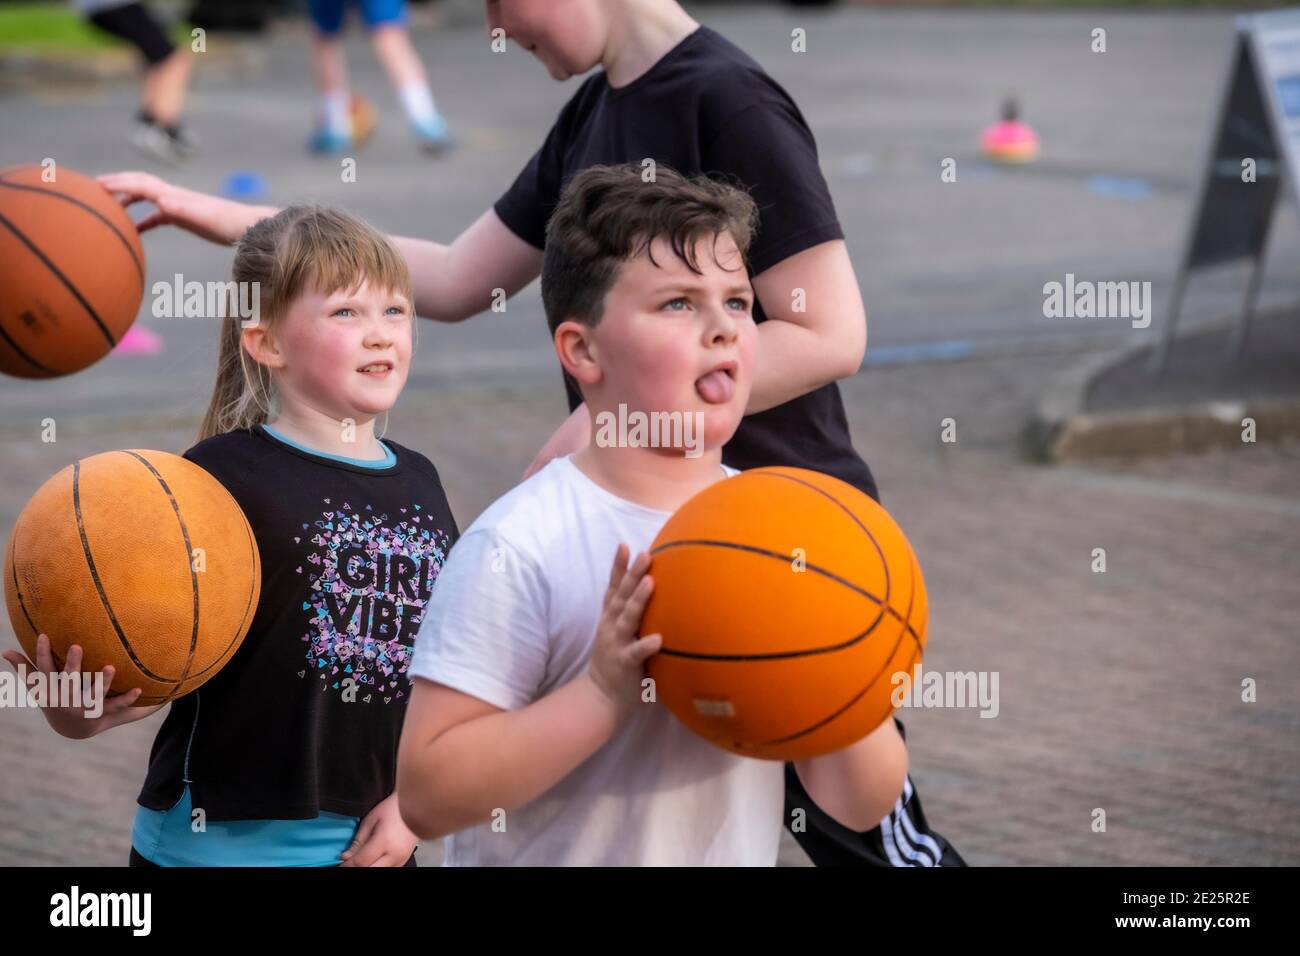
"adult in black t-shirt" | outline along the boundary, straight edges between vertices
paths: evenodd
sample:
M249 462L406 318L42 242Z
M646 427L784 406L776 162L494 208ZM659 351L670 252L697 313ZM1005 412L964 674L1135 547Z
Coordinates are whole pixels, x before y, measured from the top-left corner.
M503 223L532 246L544 248L546 224L564 185L573 174L594 165L652 161L688 175L715 174L748 189L760 209L761 223L748 255L751 276L759 276L797 255L831 242L841 254L844 236L819 166L814 139L792 98L746 54L710 28L700 26L633 82L614 89L604 71L595 72L566 104L542 146L493 208ZM724 463L739 469L776 465L803 467L833 475L876 497L878 492L869 468L852 446L839 389L832 380L771 408L746 416L724 451ZM866 329L855 281L851 299L832 301L820 282L801 291L807 309L843 309L843 320ZM776 306L758 287L752 314L757 324L769 319L764 306L793 310L793 289L781 289ZM860 365L862 343L846 333L840 371L848 375ZM571 411L582 401L571 383L567 383ZM771 347L760 335L760 349Z

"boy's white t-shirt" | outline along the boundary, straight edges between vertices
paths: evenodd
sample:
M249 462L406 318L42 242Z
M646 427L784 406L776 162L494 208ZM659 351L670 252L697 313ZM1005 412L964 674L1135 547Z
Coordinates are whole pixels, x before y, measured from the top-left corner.
M520 709L585 673L617 545L627 543L631 557L648 548L670 514L627 501L598 486L567 457L556 459L490 506L457 541L438 577L417 638L409 675L435 681L504 709ZM694 735L659 703L638 704L609 741L549 791L525 806L508 811L495 831L491 822L454 833L446 841L444 865L775 865L785 804L783 763L735 756Z

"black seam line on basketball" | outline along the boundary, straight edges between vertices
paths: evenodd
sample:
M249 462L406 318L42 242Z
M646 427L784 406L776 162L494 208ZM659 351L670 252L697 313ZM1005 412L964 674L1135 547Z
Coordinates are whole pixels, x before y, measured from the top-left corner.
M22 593L17 574L17 558L16 554L17 534L17 525L12 532L10 561L11 565L11 573L18 602L23 615L32 631L39 636L40 632L25 606Z
M911 578L911 585L907 609L905 615L898 615L892 608L888 609L903 626L895 642L878 671L868 682L856 699L860 699L862 695L869 691L882 676L890 663L898 653L905 635L910 634L918 649L914 650L913 659L919 651L919 642L910 622L911 615L916 605L917 583L919 578L914 559L909 554L909 567L912 571Z
M9 334L1 324L0 326L0 335L4 340L18 355L21 358L36 368L52 376L56 376L62 374L56 370L46 367L27 354Z
M886 585L885 594L883 604L888 604L891 593L891 577L888 563L880 547L873 534L851 510L833 495L818 486L796 476L776 472L757 470L749 473L756 477L775 478L790 481L802 485L827 498L843 511L868 537L880 558Z
M132 661L142 673L151 679L163 683L171 683L170 679L154 674L138 657L125 636L108 599L94 561L85 531L79 493L79 480L80 462L75 462L73 468L73 500L75 517L85 560L102 605L121 644Z
M917 632L910 622L910 606L906 616L900 614L893 607L885 607L882 615L877 618L867 630L842 643L813 649L765 654L716 654L682 651L669 648L662 648L656 653L684 659L728 661L748 661L790 659L824 653L832 653L850 646L871 634L879 624L884 615L890 616L903 625L903 632L912 638L919 651L923 646Z
M892 580L888 563L884 557L883 552L871 531L860 520L856 515L835 497L817 486L796 476L775 472L755 471L750 473L758 477L780 478L800 484L828 498L848 515L868 537L881 559L882 568L886 579L886 592L884 604L889 612L897 616L889 602ZM917 646L919 652L922 646L919 636L910 622L911 606L915 596L915 585L920 576L919 567L909 547L909 564L912 571L913 591L909 599L909 607L906 619L899 618Z
M762 556L776 559L784 563L790 563L791 557L786 555L753 545L712 539L680 539L657 546L651 550L652 556L666 550L689 546L718 547L749 552ZM887 602L861 587L830 571L810 562L803 562L805 568L830 579L863 596L878 606L886 606Z
M857 703L870 690L883 674L889 660L893 659L903 638L901 632L883 666L870 681L846 703L824 718L815 722L811 725L785 737L760 742L757 746L765 747L787 743L809 734L830 723Z
M907 632L912 638L916 648L916 654L919 655L923 649L923 645L920 636L912 624L911 615L914 607L918 584L922 581L920 569L914 554L909 551L909 561L911 572L912 591L909 597L909 603L906 615L902 622Z
M912 658L913 664L919 652L919 644L914 630L910 624L911 614L916 605L917 584L919 580L919 571L913 555L909 560L909 566L912 570L911 582L912 586L907 609L906 616L895 615L904 626L880 669L854 697L841 707L826 717L786 737L760 742L757 746L767 747L787 743L807 735L828 724L856 704L875 684L882 676L896 654L905 634L911 633L917 645Z
M795 651L760 654L716 654L680 651L663 647L659 652L668 656L706 660L757 660L794 658L838 651L857 643L869 635L879 624L885 614L890 613L897 617L897 612L890 608L869 592L835 574L810 563L803 566L867 598L880 607L880 613L867 629L843 642L826 646ZM743 551L787 563L790 559L784 555L754 546L731 542L702 539L687 539L668 543L652 549L652 555L674 548L688 546L719 547Z
M0 212L0 224L4 225L45 264L50 271L80 303L98 326L112 348L117 344L108 328L81 293L53 263L48 257L23 234Z
M694 660L735 662L794 659L836 652L856 644L869 635L880 622L879 616L870 628L839 644L805 650L759 654L715 654L662 649L657 653L671 657Z
M200 620L199 593L197 574L193 565L193 549L186 524L174 495L165 480L148 460L134 451L124 450L124 453L136 459L150 471L166 495L176 516L185 545L185 558L190 574L193 602L192 630L187 658L179 678L174 681L177 688L188 678L196 652Z
M135 250L117 227L106 217L91 206L74 197L52 190L45 189L27 184L17 183L0 177L0 186L38 193L75 204L98 219L111 230L127 250L143 284L145 276L143 264L137 257Z
M210 671L220 670L230 657L232 647L239 641L246 632L251 623L249 612L250 608L255 612L256 608L256 599L261 596L254 591L254 581L250 581L250 589L245 610L240 620L240 627L234 631L225 648L218 654L213 656L212 660L200 669L189 671L188 678L195 678L202 677ZM243 524L251 549L256 550L256 543L252 536L251 529L245 519ZM238 508L238 502L230 495L230 499Z
M764 747L785 744L814 732L830 723L851 708L866 695L883 674L887 664L846 703L825 717L802 729L784 737L760 742L758 746ZM891 660L902 640L901 633L886 661Z
M255 614L260 595L257 591L259 575L250 580L250 589L245 614L241 618L241 632L246 632L246 628L251 626L252 618ZM251 566L260 568L260 557L257 544L250 525L245 518L243 524L252 557ZM244 626L244 621L249 622Z

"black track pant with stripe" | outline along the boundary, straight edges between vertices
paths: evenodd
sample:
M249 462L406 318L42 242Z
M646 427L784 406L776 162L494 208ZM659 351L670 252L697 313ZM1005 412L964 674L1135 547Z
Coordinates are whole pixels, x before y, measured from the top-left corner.
M929 827L910 776L905 777L904 791L888 817L872 830L860 833L843 826L819 809L804 788L792 763L785 765L786 796L785 803L785 824L816 866L867 866L890 867L925 866L966 866L964 859L945 839ZM905 737L903 724L895 718L900 734ZM806 813L795 815L795 809L803 809Z

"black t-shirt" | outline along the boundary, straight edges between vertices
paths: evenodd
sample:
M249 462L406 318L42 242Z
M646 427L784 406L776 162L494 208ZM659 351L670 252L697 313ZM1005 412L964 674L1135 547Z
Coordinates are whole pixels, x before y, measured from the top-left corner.
M630 84L613 90L601 70L586 80L562 110L544 143L493 208L508 228L533 246L544 249L546 224L569 177L592 165L637 162L649 157L686 175L709 174L744 184L758 205L762 223L748 254L752 276L810 247L844 237L818 163L814 138L793 100L752 58L710 28L701 26ZM852 446L839 388L834 382L771 409L746 417L722 454L725 463L739 469L776 465L804 467L836 476L876 497L876 486L870 470ZM581 395L566 381L571 409L581 403ZM757 301L752 312L757 323L767 319Z
M153 744L147 776L137 802L160 811L175 805L188 781L193 802L210 820L309 819L324 811L362 817L393 792L400 728L412 685L406 673L420 621L434 582L458 533L436 470L427 458L385 438L397 459L390 467L368 467L316 454L280 440L259 428L233 431L199 442L183 455L215 476L240 504L254 532L260 554L262 582L258 608L244 642L221 671L195 691L174 700Z

